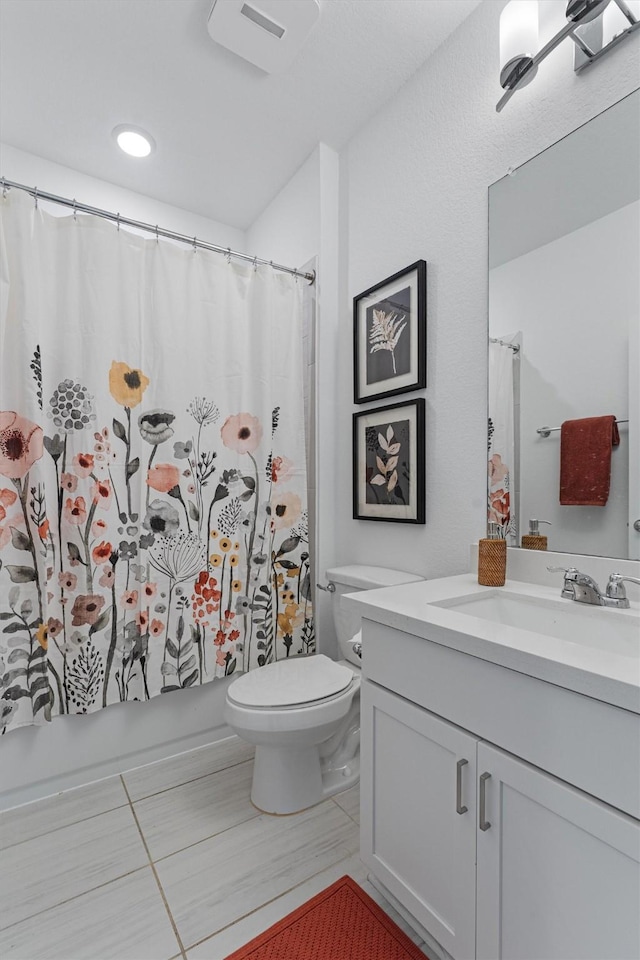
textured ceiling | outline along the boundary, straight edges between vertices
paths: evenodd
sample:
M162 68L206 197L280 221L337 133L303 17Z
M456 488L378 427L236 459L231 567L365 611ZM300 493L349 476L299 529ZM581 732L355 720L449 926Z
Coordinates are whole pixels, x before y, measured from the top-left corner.
M67 166L242 229L250 225L321 140L337 150L386 102L481 1L477 0L321 0L321 19L290 68L282 75L267 75L212 41L205 27L212 0L0 0L0 137L9 144ZM158 150L149 161L136 161L120 153L110 136L114 125L127 122L142 126L156 138Z

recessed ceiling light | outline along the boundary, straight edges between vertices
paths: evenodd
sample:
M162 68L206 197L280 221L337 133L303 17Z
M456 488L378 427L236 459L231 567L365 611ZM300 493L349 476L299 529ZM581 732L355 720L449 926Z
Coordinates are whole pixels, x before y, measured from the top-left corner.
M155 140L146 131L139 127L123 124L115 127L112 134L118 145L124 152L133 157L142 158L149 156L155 149Z

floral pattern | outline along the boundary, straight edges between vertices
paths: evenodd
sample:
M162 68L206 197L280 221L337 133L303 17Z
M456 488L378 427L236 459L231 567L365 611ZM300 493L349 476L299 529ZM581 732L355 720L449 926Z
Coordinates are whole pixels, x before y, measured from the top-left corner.
M43 449L43 433L40 427L12 411L0 412L0 475L13 479L22 478L42 455Z
M501 537L506 539L515 537L515 520L512 515L510 489L510 472L508 466L504 463L500 454L492 453L488 461L488 497L487 518L488 522L494 522L499 525ZM489 419L489 451L491 451L493 432L493 425Z
M36 398L48 430L14 410L0 411L0 731L50 719L55 715L89 713L115 702L146 699L261 666L280 658L316 651L311 599L307 514L297 482L303 474L279 446L280 425L289 415L276 407L268 424L247 410L221 415L221 398L195 397L183 412L143 405L151 380L142 370L116 359L92 391L71 373L47 392L47 362L34 343L32 364ZM101 410L95 395L111 397Z

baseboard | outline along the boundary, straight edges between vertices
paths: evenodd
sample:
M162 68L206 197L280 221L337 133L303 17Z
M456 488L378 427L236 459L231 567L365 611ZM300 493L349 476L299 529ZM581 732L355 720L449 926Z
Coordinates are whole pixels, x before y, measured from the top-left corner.
M0 793L0 812L52 796L64 791L92 783L159 761L164 760L225 739L233 735L229 727L224 725L191 734L150 747L133 751L93 764L9 790Z

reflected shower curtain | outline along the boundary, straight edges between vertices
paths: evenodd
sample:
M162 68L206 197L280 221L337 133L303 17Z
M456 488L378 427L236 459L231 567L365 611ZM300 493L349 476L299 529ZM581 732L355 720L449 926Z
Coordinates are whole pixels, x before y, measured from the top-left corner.
M517 534L512 485L515 452L514 439L514 396L513 373L514 351L502 343L489 341L489 411L488 434L488 520L499 523L502 537L511 545L516 545Z
M301 317L305 283L267 268L240 265L208 252L135 236L98 217L53 217L37 208L27 195L12 191L1 201L0 324L0 710L2 731L68 714L91 712L118 701L147 699L291 656L314 652L307 523Z

